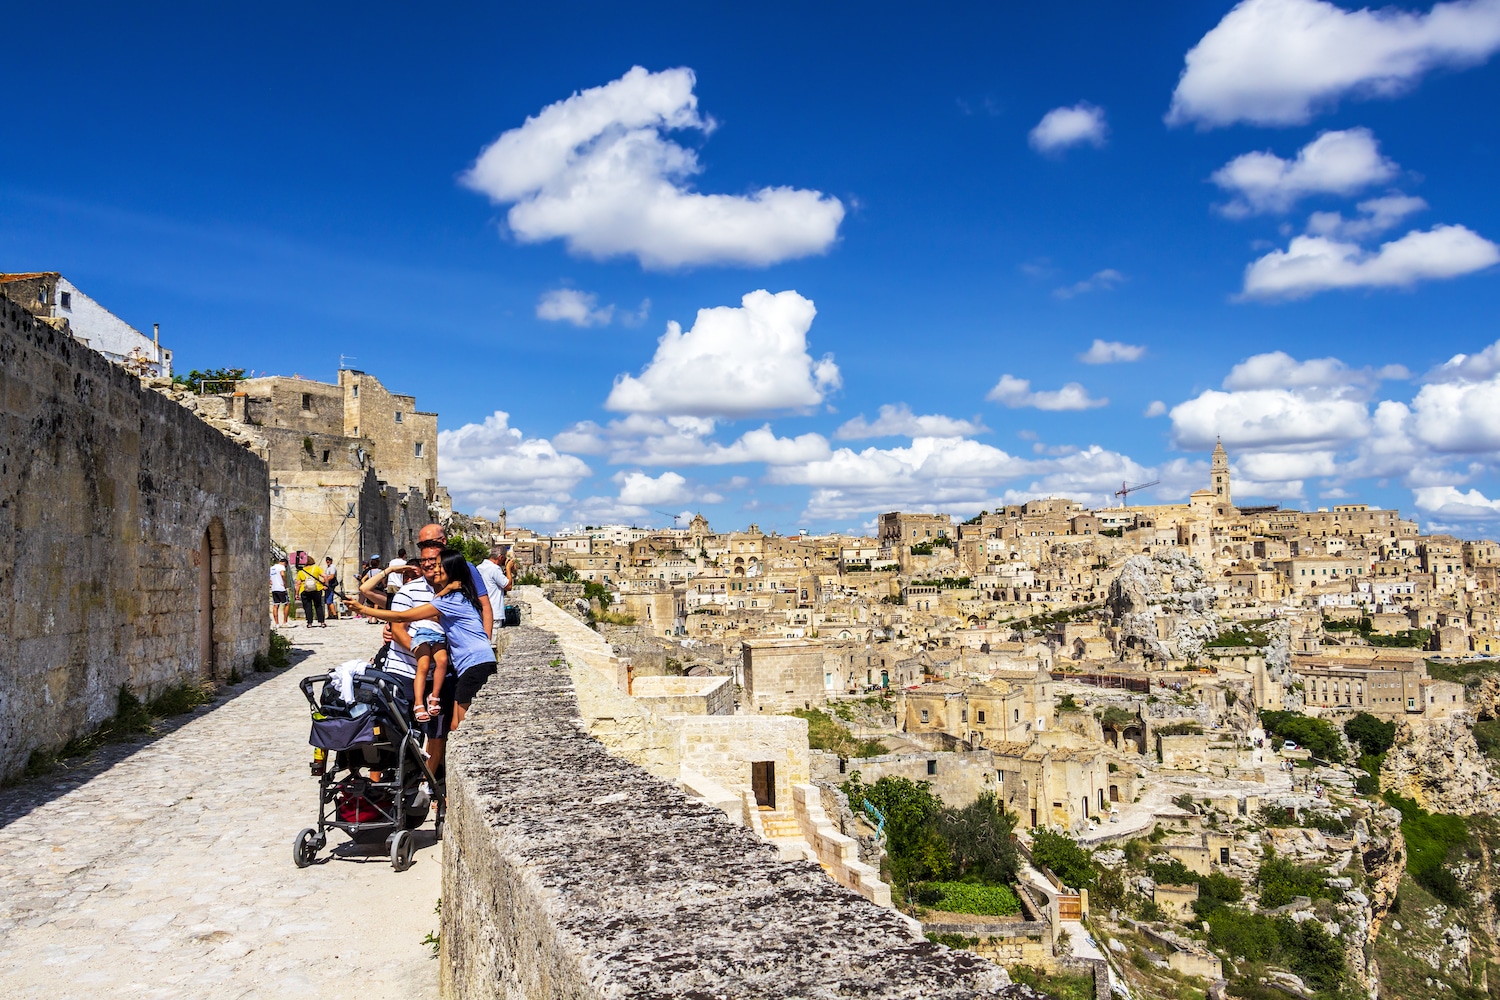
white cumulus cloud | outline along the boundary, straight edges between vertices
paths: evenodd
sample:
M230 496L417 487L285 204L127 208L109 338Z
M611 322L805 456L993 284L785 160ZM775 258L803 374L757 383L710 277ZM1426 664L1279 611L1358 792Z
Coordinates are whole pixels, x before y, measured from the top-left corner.
M598 295L565 288L548 290L540 297L536 309L536 316L542 320L567 322L579 327L605 326L611 322L616 308L612 305L598 307Z
M1173 441L1180 449L1197 450L1211 448L1217 437L1222 437L1225 448L1255 450L1306 450L1340 445L1364 436L1369 430L1369 416L1364 402L1346 398L1315 398L1288 389L1258 389L1228 392L1209 390L1170 409Z
M619 375L604 405L609 410L639 413L734 417L773 410L807 408L822 402L827 394L842 385L839 369L829 354L816 361L807 352L807 333L817 312L812 301L791 290L773 294L761 289L744 295L741 306L700 309L693 327L685 333L675 321L669 323L652 360L638 376Z
M986 399L1013 408L1031 407L1048 411L1079 411L1108 405L1108 398L1092 398L1081 384L1074 382L1068 383L1058 390L1042 391L1033 391L1029 380L1004 373L993 389L987 394Z
M1204 128L1243 122L1261 125L1302 124L1346 95L1387 97L1402 93L1433 68L1469 66L1484 61L1500 46L1500 0L1463 0L1436 4L1424 15L1394 8L1346 10L1324 0L1242 0L1189 51L1166 118L1169 124L1195 123Z
M1500 372L1500 340L1474 354L1458 353L1426 375L1427 381L1452 381L1457 380L1472 381L1485 380Z
M1378 370L1367 368L1353 368L1338 358L1330 357L1299 361L1281 350L1255 355L1235 365L1221 384L1228 390L1279 389L1325 390L1338 395L1350 390L1372 390L1382 379L1400 379L1409 377L1409 372L1401 365L1387 365Z
M1439 518L1458 520L1489 520L1500 519L1500 500L1490 499L1478 490L1471 488L1465 494L1452 485L1417 488L1413 491L1417 508Z
M1293 237L1286 250L1274 250L1247 266L1242 296L1254 299L1292 299L1334 289L1396 287L1408 287L1420 281L1452 278L1483 270L1500 261L1500 248L1462 225L1440 225L1426 231L1415 230L1398 239L1382 244L1377 251L1367 251L1358 245L1318 236Z
M546 108L484 149L462 180L498 204L511 204L506 218L511 232L524 243L563 239L571 252L595 258L635 256L644 267L661 269L712 264L760 266L827 251L835 240L846 209L839 200L813 190L769 186L743 195L705 194L692 190L690 180L702 170L695 152L665 137L671 130L711 131L714 123L698 113L694 73L685 67L652 73L638 66L611 83L579 92Z
M1060 107L1050 110L1029 133L1029 141L1032 147L1040 152L1049 153L1060 151L1075 145L1084 144L1101 147L1106 143L1108 130L1103 109L1085 101L1070 107Z
M619 500L622 504L651 507L684 502L690 498L691 492L684 477L674 471L666 471L654 478L643 472L620 472L612 479L620 485Z
M1105 341L1101 339L1095 339L1088 350L1077 357L1080 361L1087 364L1104 364L1136 361L1144 356L1146 349L1143 345L1132 345L1117 341Z
M526 438L519 429L509 426L509 414L498 410L481 422L438 432L439 475L461 509L493 510L511 503L536 504L569 500L569 490L592 473L587 464L574 455L561 453L546 439Z
M1284 159L1269 151L1250 152L1237 157L1211 175L1214 183L1237 197L1220 209L1226 215L1237 218L1253 214L1287 212L1299 199L1316 194L1350 195L1371 185L1388 181L1398 173L1398 165L1381 155L1373 134L1366 127L1324 132L1301 149L1292 160Z
M1340 212L1315 212L1310 216L1307 229L1310 234L1345 240L1360 240L1388 230L1410 215L1428 208L1428 204L1422 198L1394 193L1360 202L1357 206L1358 214L1353 218L1346 219Z
M942 437L967 436L987 430L978 419L964 420L936 414L926 415L915 415L906 403L881 405L877 419L871 423L861 414L839 427L834 436L842 440L853 440L893 436L917 437L921 436Z
M1147 407L1143 415L1148 418L1156 418L1167 414L1167 407L1164 401L1158 400L1153 400Z

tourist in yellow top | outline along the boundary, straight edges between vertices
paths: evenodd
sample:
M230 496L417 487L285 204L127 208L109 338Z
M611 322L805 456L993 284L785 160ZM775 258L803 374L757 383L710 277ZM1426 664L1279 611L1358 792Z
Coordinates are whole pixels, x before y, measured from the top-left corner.
M320 627L327 627L323 598L323 573L321 569L311 557L303 553L296 577L296 581L308 628L314 627L314 615Z

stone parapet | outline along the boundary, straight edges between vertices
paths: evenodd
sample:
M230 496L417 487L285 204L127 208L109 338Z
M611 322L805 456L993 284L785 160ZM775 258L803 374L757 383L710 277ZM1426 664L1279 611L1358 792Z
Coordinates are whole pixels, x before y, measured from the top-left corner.
M917 937L906 919L836 884L812 863L779 861L775 848L632 762L613 755L584 729L572 677L558 658L551 634L528 624L514 630L497 674L479 695L449 750L449 814L444 851L441 975L443 996L457 1000L524 997L766 997L965 998L1013 995L1003 969Z

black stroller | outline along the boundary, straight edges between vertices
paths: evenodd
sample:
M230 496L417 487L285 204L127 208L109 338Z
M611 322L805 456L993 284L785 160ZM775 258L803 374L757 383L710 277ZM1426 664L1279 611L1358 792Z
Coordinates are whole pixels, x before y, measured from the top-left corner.
M436 805L435 834L441 839L446 810L445 789L429 768L417 733L412 729L410 708L399 677L371 667L353 677L353 700L346 703L329 674L306 677L299 683L313 713L310 744L326 755L322 762L317 826L304 829L294 839L293 860L299 868L310 865L327 842L327 828L343 830L355 843L370 844L386 841L393 867L399 872L410 866L415 843L412 831L424 824L432 806ZM318 774L319 760L315 757L312 767ZM424 780L432 794L422 793Z

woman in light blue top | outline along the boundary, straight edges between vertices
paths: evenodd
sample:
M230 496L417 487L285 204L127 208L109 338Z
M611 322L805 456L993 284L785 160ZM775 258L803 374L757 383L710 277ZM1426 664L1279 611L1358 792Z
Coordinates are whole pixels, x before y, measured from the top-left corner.
M463 719L474 697L496 670L495 654L481 615L478 592L464 554L455 549L443 548L430 581L436 594L432 602L400 611L390 611L356 603L354 607L361 613L381 621L407 623L438 619L446 635L450 673L446 678L434 679L434 686L439 688L440 712L452 718L450 729L456 729Z

